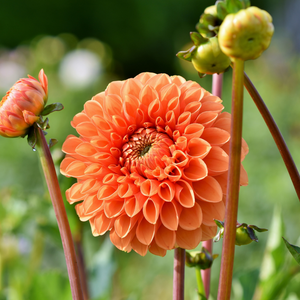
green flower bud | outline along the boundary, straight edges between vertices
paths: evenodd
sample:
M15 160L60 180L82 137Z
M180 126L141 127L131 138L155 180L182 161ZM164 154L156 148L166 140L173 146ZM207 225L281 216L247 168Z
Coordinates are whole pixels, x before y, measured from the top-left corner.
M221 50L228 56L243 60L255 59L261 55L263 51L269 47L274 30L274 27L272 23L272 18L269 13L256 7L249 7L249 8L241 10L235 14L230 14L226 16L220 27L218 36Z
M236 235L235 244L239 246L244 245L250 244L253 241L258 242L258 239L256 235L254 230L261 232L267 231L267 229L256 227L258 226L252 225L248 225L245 223L239 224L241 223L237 223L236 230ZM218 234L217 235L214 240L215 242L219 241L222 236L223 238L224 232L224 222L217 220L215 220L215 222L220 229Z
M200 73L208 74L221 73L225 71L229 67L231 62L229 57L226 56L220 49L217 37L212 37L205 43L198 46L196 50L192 53L192 57L191 61L195 69Z
M205 14L209 14L214 16L217 17L217 10L216 5L212 5L212 6L207 7L204 11Z
M218 254L211 255L209 251L204 247L203 246L201 252L199 251L194 251L190 252L186 251L186 259L185 263L187 267L197 267L204 270L205 269L207 269L211 267L214 260L214 259L218 257Z

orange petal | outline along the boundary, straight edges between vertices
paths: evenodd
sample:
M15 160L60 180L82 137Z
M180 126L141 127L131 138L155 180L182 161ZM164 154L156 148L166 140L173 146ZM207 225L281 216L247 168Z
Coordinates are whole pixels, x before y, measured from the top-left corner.
M149 72L144 72L139 74L135 77L134 78L138 80L142 83L144 84L152 77L156 75L155 73Z
M224 150L219 147L215 146L213 146L208 154L204 159L204 161L207 166L209 173L210 176L213 176L218 175L227 171L229 167L229 158L227 154Z
M84 113L83 112L76 114L71 122L71 126L74 128L75 128L81 123L86 122L90 122L90 121L89 117Z
M82 185L81 183L74 183L66 192L66 197L69 203L72 204L76 202L80 201L84 199L85 195L84 195L80 192Z
M122 183L121 185L120 183L118 190L118 194L121 198L125 198L130 197L136 194L139 190L139 188L134 184Z
M155 241L158 246L166 250L170 250L174 248L176 239L176 235L175 231L170 230L164 226L162 224L157 231L155 235Z
M145 196L151 197L152 196L158 193L158 191L160 183L156 180L147 179L142 183L140 187L141 193Z
M214 127L210 127L205 129L201 137L202 138L204 139L212 145L216 145L220 146L225 144L225 143L229 141L230 137L230 134L226 131L219 128Z
M196 248L201 241L202 237L202 231L201 227L194 230L185 230L180 227L178 227L178 229L176 233L176 245L181 248L190 250Z
M188 208L183 208L179 219L179 225L182 229L187 230L194 230L200 227L202 223L202 212L201 208L199 204L195 203L194 207Z
M208 174L208 170L206 165L202 159L198 158L192 158L189 162L188 167L185 167L183 171L183 178L192 181L196 181L201 180L207 176Z
M185 151L187 147L187 142L188 142L186 137L182 136L178 137L177 138L175 144L177 149L180 150ZM174 137L173 135L173 140L175 140ZM175 131L174 132L175 134Z
M189 112L183 112L179 117L177 121L177 123L175 127L176 129L177 130L182 134L187 126L190 124L191 120L191 113Z
M91 118L95 115L103 116L103 109L100 104L100 103L94 100L89 100L91 101L87 101L84 105L84 111L86 115L90 118Z
M176 166L181 168L182 167L186 166L186 163L187 165L189 159L188 158L187 156L183 151L179 150L175 150L172 154L172 158L174 159L174 163Z
M168 100L176 97L179 97L181 93L180 90L176 84L172 83L166 85L159 91L160 99L162 103L166 103L166 104L170 101Z
M175 118L177 119L179 117L180 111L180 101L179 97L173 97L175 98L171 98L171 100L169 100L167 107L167 111L169 112L173 112Z
M117 186L103 185L103 187L102 185L98 191L97 196L99 200L107 201L110 200L118 198L118 188Z
M117 115L113 115L115 116L112 116L112 121L111 119L112 125L117 133L122 136L124 136L125 135L127 131L128 125L126 121L123 117Z
M67 154L75 154L75 148L83 142L82 140L75 136L71 135L69 135L66 139L62 146L62 151Z
M154 224L157 222L163 202L158 195L156 195L149 198L148 198L144 204L143 209L143 213L145 218L149 223Z
M203 159L209 152L211 148L210 144L206 141L204 139L198 138L192 138L188 143L187 148L187 152L186 152L189 156L198 158Z
M66 167L65 172L68 175L72 177L78 178L83 176L86 168L86 164L80 161L73 161ZM62 168L62 165L61 166Z
M101 182L96 179L92 179L92 178L90 179L86 179L88 180L83 181L81 189L81 193L84 194L93 194L97 192L101 185Z
M105 201L104 206L104 212L107 217L110 218L118 217L124 210L124 201L116 201L113 200L109 201Z
M76 147L75 151L78 155L86 157L89 157L94 155L98 152L97 151L91 144L87 142L83 142Z
M190 208L188 207L193 207L195 203L195 199L193 190L189 183L183 180L180 180L176 182L175 197L180 204L184 207Z
M125 200L125 211L128 216L131 217L135 216L136 214L140 212L143 207L144 204L148 198L148 197L143 196L141 193L137 193L135 196Z
M188 111L191 112L191 123L193 123L196 119L198 116L200 112L201 106L202 108L202 103L197 101L193 102L190 102L184 109L184 111Z
M194 122L199 123L206 127L209 127L214 123L218 116L218 113L216 112L209 111L205 111L201 113L200 113Z
M154 237L155 233L155 224L152 224L148 222L145 218L142 218L139 222L136 231L136 236L137 238L142 244L146 245L150 245Z
M194 191L195 195L199 198L204 201L211 202L218 202L222 201L222 195L223 195L221 187L218 182L217 180L210 176L207 176L207 177L200 181L192 182L192 184Z
M180 86L187 81L181 76L175 75L174 75L170 77L171 81L177 85Z
M148 85L146 85L141 89L139 97L141 103L140 107L146 116L148 113L148 108L151 103L155 100L159 98L157 91L152 87Z
M203 214L203 224L209 226L214 226L215 224L214 219L221 220L225 219L224 218L225 212L225 206L223 201L216 203L211 203L203 201L199 201L198 203L200 204Z
M130 252L131 250L130 244L135 235L134 236L134 232L131 232L123 238L120 238L114 229L113 228L110 232L110 239L111 241L119 250L127 252Z
M181 177L182 176L182 172L180 168L178 166L174 165L169 165L164 169L164 173L167 175L168 179L172 182L178 181Z
M143 244L138 240L136 236L132 239L131 244L131 246L133 250L137 253L142 256L145 256L147 253L148 249L148 245Z
M110 83L109 84L106 89L105 91L105 95L114 94L120 95L120 93L121 89L125 82L126 81L114 81ZM96 95L97 96L100 94Z
M139 108L140 104L138 98L132 95L127 95L122 99L124 99L123 106L124 115L129 124L135 124L135 122L137 110Z
M204 130L204 126L202 124L194 123L193 124L189 124L184 130L183 135L184 136L189 140L192 138L199 138L202 134Z
M195 87L190 87L183 93L181 97L181 101L185 104L185 106L192 102L198 101L202 98L204 94L204 90L198 85L197 87L195 84ZM182 91L182 86L181 89Z
M219 102L207 101L203 101L204 99L200 102L202 102L202 106L200 111L202 112L207 111L211 111L219 113L224 109L224 106ZM216 96L211 96L214 97Z
M171 202L173 199L175 195L175 184L168 180L165 180L159 184L158 190L158 194L162 200L169 202Z
M182 209L180 205L175 201L171 201L173 202L165 202L162 207L161 209L160 216L161 221L164 226L170 230L177 230L179 222L179 217Z
M163 257L166 255L167 251L164 249L158 246L154 239L151 244L149 248L149 252L150 252L155 255Z
M92 233L94 236L103 235L113 227L114 219L114 218L111 219L106 217L103 211L95 216L93 220L90 220L91 225L92 229Z
M160 91L161 88L166 85L170 83L171 83L170 77L166 74L157 74L150 78L146 83L148 85L152 86L156 91Z
M82 122L76 126L76 131L77 131L79 135L89 138L90 137L97 136L98 134L98 132L95 126L90 122Z
M121 89L120 93L123 99L127 96L125 95L132 95L136 97L137 98L139 97L140 91L143 86L141 82L139 80L131 79L133 78L126 80L123 85Z
M123 214L116 219L114 223L114 228L117 235L121 238L123 238L127 236L130 231L135 225L138 220L138 218L140 217L136 216L133 218L128 217L126 214Z
M164 107L159 99L155 99L157 100L152 101L149 106L148 109L148 114L152 122L155 122L156 118L160 116L165 114L165 111L166 107Z
M106 96L103 103L103 107L106 115L109 119L110 120L113 115L121 115L122 113L122 101L121 97L115 94L111 94Z
M86 197L83 203L82 202L84 214L87 216L89 215L92 217L93 215L101 210L103 210L103 201L100 201L98 200L96 195L91 195L87 197Z
M206 241L211 239L215 237L217 233L217 228L216 224L215 226L207 226L203 225L201 226L202 230L202 241Z

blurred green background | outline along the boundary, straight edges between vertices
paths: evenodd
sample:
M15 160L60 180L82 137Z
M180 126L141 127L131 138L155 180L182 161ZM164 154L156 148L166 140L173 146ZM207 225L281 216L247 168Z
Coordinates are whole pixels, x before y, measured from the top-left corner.
M60 140L52 151L58 169L62 155L60 148L67 135L76 133L70 125L73 116L82 110L84 102L103 90L110 81L127 79L145 71L182 75L188 80L194 80L207 89L211 91L211 76L200 79L189 63L180 61L175 55L178 51L188 49L190 41L189 32L195 30L195 25L206 6L213 5L215 1L169 1L114 0L60 1L26 1L14 0L1 3L0 34L0 91L3 95L20 78L30 74L36 78L40 69L44 68L49 80L49 103L61 101L66 109L50 116L50 127L47 137ZM27 144L25 138L10 139L0 138L0 300L71 299L63 253L53 209L41 175L37 155ZM260 115L249 96L245 92L244 124L243 135L251 150L243 163L249 175L249 186L241 188L239 221L267 228L271 228L271 221L275 206L277 213L273 223L274 233L259 233L259 242L242 247L236 247L236 254L232 300L247 300L252 298L263 258L265 275L261 275L264 280L260 285L266 296L256 299L300 299L300 275L294 275L286 284L282 281L289 276L294 267L279 238L283 234L291 243L299 245L300 219L300 204L279 153ZM270 11L274 19L275 33L271 46L258 60L246 62L246 70L272 113L293 155L296 165L300 166L300 71L299 1L257 0L251 4ZM127 254L113 248L107 236L94 238L87 223L80 223L73 207L66 202L66 207L77 245L83 250L89 284L90 298L96 300L104 299L125 300L172 299L172 269L173 251L169 252L165 258L156 257L151 254L141 257L134 252ZM186 300L197 299L194 270L186 269ZM226 111L230 111L231 91L231 70L224 74L223 99ZM220 256L213 265L211 299L216 299ZM61 187L63 192L72 184L72 180L60 177ZM221 242L214 244L215 253L221 254ZM274 241L265 252L267 239L271 236Z

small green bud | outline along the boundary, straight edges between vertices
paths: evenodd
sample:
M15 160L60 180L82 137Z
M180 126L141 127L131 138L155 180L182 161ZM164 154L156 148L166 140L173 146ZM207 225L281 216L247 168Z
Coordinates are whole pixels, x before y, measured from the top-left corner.
M205 269L207 269L211 267L214 260L214 259L218 257L218 254L211 255L209 251L204 247L202 247L201 252L199 251L194 251L190 252L186 251L186 262L185 262L187 267L197 267L204 270Z
M256 59L269 47L274 30L274 27L272 23L272 18L269 13L256 7L249 7L249 8L240 10L236 13L227 15L220 27L218 37L221 50L228 56L239 59L244 60Z
M208 14L212 15L216 17L217 15L217 10L216 5L213 5L208 7L204 10L204 14Z
M229 57L226 56L220 49L217 37L212 37L205 43L198 46L197 50L192 53L192 58L191 60L194 67L199 73L210 74L218 73L222 73L229 67L231 62Z
M254 230L258 231L259 232L267 231L267 229L256 227L258 226L252 225L248 225L245 223L239 224L241 223L237 223L236 228L236 235L235 244L239 246L244 245L250 244L253 241L258 242L258 239L256 235ZM215 242L219 241L222 236L223 238L224 232L224 222L217 220L215 220L215 222L220 229L218 234L217 235L214 240Z

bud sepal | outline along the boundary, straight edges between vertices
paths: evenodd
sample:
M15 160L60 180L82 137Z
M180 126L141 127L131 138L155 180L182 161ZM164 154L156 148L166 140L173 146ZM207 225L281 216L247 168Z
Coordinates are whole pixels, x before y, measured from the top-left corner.
M203 270L211 268L213 261L220 255L216 254L211 255L211 253L204 247L202 247L201 251L190 251L192 252L186 251L186 266L191 268L193 267L197 267Z

